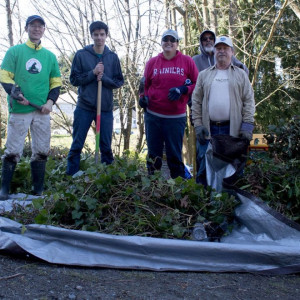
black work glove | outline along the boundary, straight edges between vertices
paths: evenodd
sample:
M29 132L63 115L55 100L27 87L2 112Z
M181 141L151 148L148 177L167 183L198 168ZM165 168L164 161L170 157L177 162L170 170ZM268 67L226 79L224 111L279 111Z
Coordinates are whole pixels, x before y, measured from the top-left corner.
M187 86L178 86L180 87L175 87L170 89L168 95L168 99L172 101L176 101L179 100L182 94L186 94L188 91L188 90Z
M140 81L139 88L139 92L140 96L142 94L144 94L145 79L145 77L142 77Z
M139 103L140 107L146 109L148 107L149 99L147 96L141 96L139 99Z
M204 145L206 142L206 138L209 134L209 133L206 127L204 126L198 126L196 127L195 128L196 136L198 141L199 141L201 145Z
M252 133L254 128L254 124L245 122L242 122L241 127L239 133L239 137L244 138L250 141L252 140L253 135Z
M12 89L11 90L10 97L14 98L12 99L21 100L22 102L22 98L20 98L20 95L23 94L20 87L17 85L13 85Z

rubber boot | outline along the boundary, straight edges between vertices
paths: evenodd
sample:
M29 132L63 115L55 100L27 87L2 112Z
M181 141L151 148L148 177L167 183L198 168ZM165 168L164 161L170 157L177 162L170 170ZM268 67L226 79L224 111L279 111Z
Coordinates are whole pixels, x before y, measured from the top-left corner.
M41 161L36 160L31 162L31 171L33 190L33 194L38 196L42 195L44 188L44 178L45 174L46 162L45 160L41 160Z
M5 200L9 198L8 194L9 194L11 179L12 181L13 174L16 166L16 162L10 161L6 159L4 159L2 165L2 178L0 196L0 200Z

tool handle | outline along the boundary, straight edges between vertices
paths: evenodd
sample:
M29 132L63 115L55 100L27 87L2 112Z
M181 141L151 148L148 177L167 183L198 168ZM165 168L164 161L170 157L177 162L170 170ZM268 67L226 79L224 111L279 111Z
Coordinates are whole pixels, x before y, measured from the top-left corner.
M40 112L42 110L42 106L37 105L30 102L29 101L29 105L39 110Z

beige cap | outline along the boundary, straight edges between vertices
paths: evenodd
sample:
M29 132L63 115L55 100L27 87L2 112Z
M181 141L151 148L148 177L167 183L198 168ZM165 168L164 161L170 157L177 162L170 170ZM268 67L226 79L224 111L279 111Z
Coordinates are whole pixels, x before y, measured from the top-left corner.
M223 43L231 47L233 47L233 44L231 39L227 36L219 36L219 38L218 36L214 45L215 48L216 46L217 45L221 43Z
M167 36L171 36L175 38L177 40L179 40L178 34L175 30L169 29L165 31L162 36L162 39Z

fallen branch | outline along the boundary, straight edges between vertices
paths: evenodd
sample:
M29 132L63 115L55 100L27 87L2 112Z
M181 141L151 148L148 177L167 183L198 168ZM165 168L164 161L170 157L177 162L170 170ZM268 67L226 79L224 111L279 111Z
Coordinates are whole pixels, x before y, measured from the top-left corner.
M3 277L0 277L0 280L5 280L14 278L25 274L21 273L18 273L10 276Z

